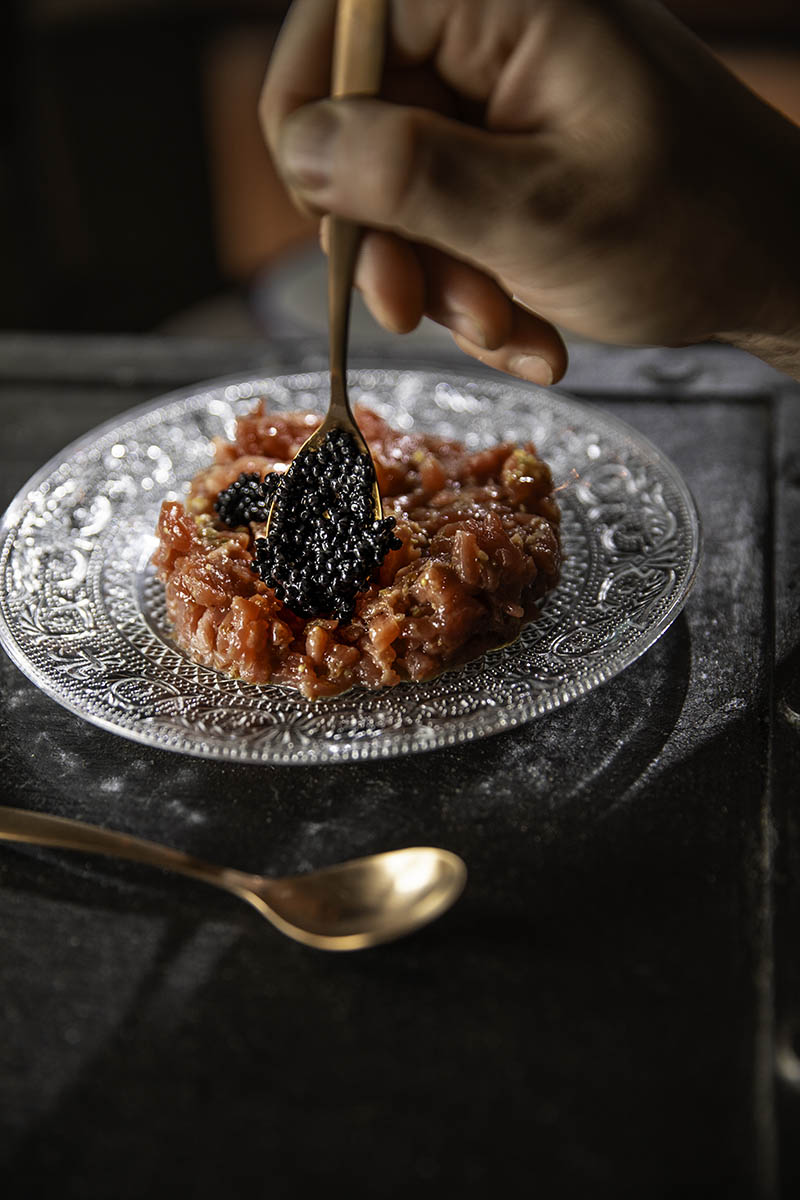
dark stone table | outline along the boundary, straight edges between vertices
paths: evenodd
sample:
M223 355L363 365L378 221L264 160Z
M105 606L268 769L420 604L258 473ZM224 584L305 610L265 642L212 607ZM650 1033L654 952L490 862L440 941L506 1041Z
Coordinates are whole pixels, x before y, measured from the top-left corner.
M577 346L565 388L606 406L644 432L676 462L696 495L705 529L705 560L684 613L653 649L620 677L560 712L477 744L394 761L320 768L227 766L148 749L90 726L49 700L0 655L0 785L5 803L106 824L254 871L288 871L393 846L432 841L463 854L471 876L463 900L445 918L403 942L347 957L310 951L278 935L240 902L210 888L130 865L35 848L0 846L0 1136L4 1195L113 1200L159 1195L299 1197L318 1186L370 1197L537 1194L546 1197L791 1197L800 1185L800 824L800 388L753 360L722 349L625 352ZM245 369L291 369L321 361L318 346L35 337L0 337L0 508L40 464L81 432L175 385Z

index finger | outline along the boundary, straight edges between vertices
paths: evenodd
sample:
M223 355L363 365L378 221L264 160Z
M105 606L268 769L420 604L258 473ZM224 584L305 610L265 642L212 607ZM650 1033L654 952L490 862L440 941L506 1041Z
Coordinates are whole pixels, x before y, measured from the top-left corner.
M287 116L303 105L328 97L331 90L331 66L337 5L336 0L294 0L275 45L259 102L259 118L270 150L276 158L281 126ZM464 41L470 45L494 8L476 0L466 6L458 0L403 0L402 4L389 2L387 66L417 66L430 62L440 46L450 18L462 10L458 37L453 40L449 56L454 60L449 69L446 61L437 61L437 68L443 68L446 83L455 84L461 68ZM502 11L487 23L495 27L492 36L485 38L488 57L492 58L491 48L501 35L508 40L508 30L499 18L507 14ZM478 90L487 88L484 80Z

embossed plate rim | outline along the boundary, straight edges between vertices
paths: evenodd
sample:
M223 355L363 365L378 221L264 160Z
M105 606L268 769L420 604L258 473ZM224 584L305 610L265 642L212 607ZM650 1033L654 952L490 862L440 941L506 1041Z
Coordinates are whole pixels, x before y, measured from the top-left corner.
M578 678L561 682L547 691L533 692L525 701L518 699L507 707L484 708L459 716L456 729L449 718L438 730L430 725L392 732L388 729L359 743L355 734L338 742L329 739L313 745L310 751L296 748L282 753L274 747L255 751L234 741L224 745L204 743L200 732L179 734L141 728L118 712L111 718L80 706L56 687L20 647L0 605L0 643L20 670L55 701L94 725L144 744L212 759L243 762L302 765L384 758L455 745L516 727L590 692L639 659L669 627L683 607L696 577L702 542L700 520L690 489L674 464L647 437L621 419L594 404L585 403L556 388L547 392L506 378L493 379L450 368L439 371L429 365L418 371L400 363L379 365L362 363L354 369L357 376L373 371L386 371L398 381L407 376L430 378L458 387L480 386L494 392L510 390L517 399L523 393L529 404L554 402L631 445L662 472L680 497L686 518L691 549L685 564L684 584L658 619L646 627L633 645L624 647ZM223 376L175 389L136 406L108 420L73 441L35 472L12 500L0 522L0 558L5 564L7 537L25 512L27 497L78 454L86 452L112 433L157 411L237 387L253 385L253 398L265 383L324 376L325 372L303 369L258 377L252 371ZM363 693L379 710L384 693ZM424 689L427 685L408 685L399 688ZM328 702L319 701L314 711ZM257 691L256 685L242 685Z

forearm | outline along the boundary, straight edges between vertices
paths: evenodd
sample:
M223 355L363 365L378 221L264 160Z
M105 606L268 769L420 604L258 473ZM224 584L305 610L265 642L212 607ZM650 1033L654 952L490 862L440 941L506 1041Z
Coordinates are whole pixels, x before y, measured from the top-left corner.
M787 330L785 334L737 333L720 335L718 340L740 348L758 357L771 366L800 381L800 323L792 330Z

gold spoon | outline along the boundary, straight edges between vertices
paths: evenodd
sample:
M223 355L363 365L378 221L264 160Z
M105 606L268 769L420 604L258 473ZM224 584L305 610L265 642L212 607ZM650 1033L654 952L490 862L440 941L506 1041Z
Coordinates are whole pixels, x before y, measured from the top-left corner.
M394 940L432 921L448 909L462 892L466 879L466 866L456 854L436 847L413 847L366 856L298 876L268 878L214 865L163 845L65 818L0 806L0 840L37 844L117 857L158 867L201 880L235 894L247 902L282 933L306 945L325 950L355 950Z
M368 446L351 412L347 390L346 367L351 296L362 227L346 219L329 215L328 283L330 393L328 410L321 424L300 448L292 461L319 450L331 430L342 430L353 437L361 454L371 458ZM383 69L389 0L338 0L332 67L331 97L373 96L379 91ZM382 519L382 502L376 477L373 487L374 520ZM268 537L273 515L280 500L280 488L271 503L266 530Z

